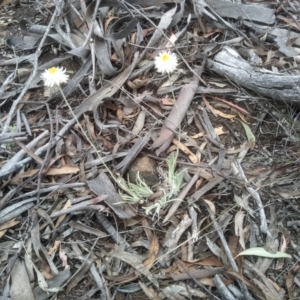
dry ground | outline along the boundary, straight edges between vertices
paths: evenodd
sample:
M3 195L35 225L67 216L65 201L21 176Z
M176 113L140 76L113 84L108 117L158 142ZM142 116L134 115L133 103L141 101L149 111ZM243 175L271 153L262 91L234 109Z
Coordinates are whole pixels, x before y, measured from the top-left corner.
M299 230L300 127L299 118L299 19L300 7L298 1L248 1L244 3L216 1L173 1L152 1L38 2L13 2L4 0L0 5L0 216L0 299L267 299L300 299L300 279L298 274L300 253ZM58 90L44 87L40 77L44 70L54 66L63 66L71 80L62 86L67 102ZM180 64L170 76L156 72L153 61L162 49L176 53Z

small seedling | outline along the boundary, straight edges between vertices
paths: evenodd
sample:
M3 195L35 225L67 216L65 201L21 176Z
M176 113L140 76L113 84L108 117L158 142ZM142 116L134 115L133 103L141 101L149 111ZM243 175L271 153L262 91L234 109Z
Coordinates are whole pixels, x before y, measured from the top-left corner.
M120 193L120 194L124 201L132 203L132 204L143 203L146 198L150 197L153 193L151 189L146 183L143 179L140 178L139 172L138 171L136 178L136 185L135 183L131 183L128 178L127 182L123 181L122 181L121 185L123 190L128 194Z
M172 197L176 196L179 192L183 184L183 171L176 172L176 163L178 155L178 152L172 152L168 157L166 161L167 165L167 170L160 171L163 178L163 184L164 188L161 188L164 192L163 196L152 205L151 206L143 207L147 215L153 213L153 218L155 215L159 215L160 210L166 206L168 202L173 201ZM136 183L127 182L123 181L121 184L123 190L128 194L121 194L121 196L125 202L128 202L134 204L140 203L144 203L147 199L153 193L150 187L140 178L139 172L136 179Z

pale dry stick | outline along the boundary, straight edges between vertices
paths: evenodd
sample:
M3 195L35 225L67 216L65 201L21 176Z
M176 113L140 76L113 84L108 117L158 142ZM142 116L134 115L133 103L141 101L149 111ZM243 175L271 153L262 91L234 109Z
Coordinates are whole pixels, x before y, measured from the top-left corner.
M92 23L93 25L96 20L97 15L99 6L100 4L100 0L97 0L95 5L94 12L92 16ZM92 27L90 28L88 33L86 37L86 39L81 47L82 47L82 48L86 46L89 41L90 43L90 39L94 30L94 26L90 26Z
M199 119L206 133L206 134L205 138L214 145L218 147L218 148L222 148L225 146L218 141L219 137L215 134L213 126L208 117L208 115L205 109L203 109L203 116L201 116L200 112L197 116ZM205 117L206 115L206 119Z
M44 168L46 164L47 162L48 164L48 160L50 152L51 149L49 147L46 151L46 152L42 165L40 166L40 170L38 174L38 186L37 188L38 192L37 197L37 201L39 204L40 194L41 181L42 175L43 170L44 172ZM50 110L48 103L44 103L46 107L49 116L50 130L50 135L49 139L50 143L52 142L53 138L53 127L52 118Z
M190 242L188 243L191 244L193 246L198 240L198 236L197 231L198 233L198 220L197 222L198 215L194 207L195 206L189 205L188 208L189 213L190 217L192 220L191 229L193 240ZM202 184L203 180L202 177L199 181L201 185ZM193 252L192 250L191 252Z
M35 152L36 155L40 155L50 147L54 146L64 135L76 122L76 120L75 119L71 119L57 134L53 139L52 144L49 142L40 148ZM31 156L26 158L16 163L5 170L4 171L1 167L0 174L0 179L1 179L7 176L11 173L22 167L30 162L32 160Z
M224 283L221 278L218 274L216 274L213 279L215 285L220 294L221 294L222 298L222 299L231 300L237 300L237 298L233 296L231 292L228 289Z
M191 204L199 200L203 195L214 187L216 186L223 181L224 181L227 175L228 174L224 174L225 176L216 175L214 178L201 188L192 195L191 196L188 202Z
M166 216L163 221L163 224L167 222L177 209L187 194L193 185L198 179L201 174L201 169L199 169L194 175L190 181L183 189L178 196L178 197L174 202L170 208L167 215ZM217 155L213 160L212 159L208 165L211 166L213 165L217 158Z
M172 205L169 210L162 223L166 223L169 219L176 211L186 196L187 194L194 184L198 179L200 175L200 171L196 172L190 181L182 190L176 199L172 204Z
M15 195L19 194L23 187L25 186L34 179L37 175L37 174L34 175L29 177L25 180L24 180L22 184L17 186L16 188L12 189L7 193L0 199L0 213L1 215L1 211L6 205L14 196ZM4 185L1 186L4 187Z
M248 260L244 259L243 261L243 265L247 266L247 268L248 268L258 276L264 283L264 284L269 290L273 295L278 295L278 293L274 286L272 284L263 272L252 263ZM255 275L254 277L256 277Z
M17 153L6 163L2 166L1 171L0 173L4 172L9 171L21 160L26 153L26 151L22 149ZM46 130L25 146L29 149L32 149L38 142L49 135L49 131L47 130ZM0 176L1 178L1 174Z
M63 31L58 23L55 24L55 29L58 34L61 35L65 42L67 42L69 47L72 49L75 49L76 47L74 43L72 41L69 35L67 34Z
M231 164L233 164L233 170L235 166L236 167L238 171L238 176L239 176L244 180L246 188L251 196L252 196L254 200L255 200L258 207L259 212L260 216L260 221L261 223L260 228L262 232L266 234L271 238L273 239L273 237L269 230L263 205L261 201L261 199L257 191L253 188L249 186L249 183L239 162L238 161L234 161L236 162Z
M51 186L46 188L40 189L40 193L46 193L54 191L61 189L71 189L83 187L87 184L84 183L77 182L75 183L64 184L59 184ZM12 199L14 200L21 199L34 196L39 192L36 190L29 192L22 195Z
M206 33L206 29L202 21L203 15L202 13L200 16L198 9L197 10L197 5L198 3L196 1L192 1L194 7L194 11L196 16L197 17L200 28L205 35ZM202 3L199 1L198 1L198 2ZM200 7L202 7L201 5Z
M12 81L15 77L16 73L16 71L15 71L9 75L2 84L2 85L0 89L0 98L3 95L6 88ZM5 104L3 103L3 101L1 105Z
M1 144L10 143L14 143L15 141L22 142L28 141L28 138L26 137L18 137L20 138L16 138L1 140Z
M76 47L76 46L73 42L70 36L69 27L69 23L64 20L65 25L67 32L66 34L61 28L59 23L57 21L54 25L55 29L56 29L57 33L59 33L68 44L71 49L75 49ZM58 10L58 15L60 15L64 7L64 1L56 0L54 0L56 7Z
M40 194L39 192L41 185L41 180L42 174L44 170L45 166L48 161L49 156L51 148L49 147L46 151L46 153L43 161L40 167L38 174L37 191L38 191L37 198L37 202L39 203ZM30 104L39 105L37 104L45 105L49 116L50 131L50 135L49 140L51 144L53 137L53 125L52 118L49 105L45 102L37 102L31 101L27 101L25 102L20 102L20 104Z
M117 244L123 244L125 248L125 251L127 251L133 254L137 254L135 250L128 244L114 227L109 221L102 213L98 212L96 214L97 221L98 219L99 224L101 224L106 231Z
M91 264L90 271L98 287L101 292L100 300L106 300L111 299L110 291L109 290L106 283L104 278L98 273L96 267L94 262Z
M147 64L139 69L133 72L132 73L128 78L128 80L132 81L133 80L147 72L149 72L154 66L155 65L154 62L149 62L151 63Z
M128 151L123 151L125 152L121 152L114 154L109 154L102 158L89 161L84 164L85 169L89 169L95 166L97 166L101 164L103 164L109 161L126 156L127 154L128 156Z
M5 143L7 139L18 138L16 137L24 136L25 134L25 132L9 132L11 133L6 133L2 135L1 136L0 140L0 144Z
M208 211L214 227L217 232L220 239L222 243L223 247L228 259L231 266L234 271L239 272L238 266L237 265L233 257L226 240L222 230L219 224L216 219L214 214L211 210L209 206L206 204L207 209ZM238 282L242 291L243 295L244 295L245 299L250 300L254 300L250 294L245 283L239 280Z
M4 125L2 131L1 135L2 134L6 133L11 122L17 107L17 106L22 100L24 96L28 90L33 79L36 75L38 67L38 59L41 54L42 50L42 48L47 37L51 27L54 22L57 15L58 15L59 10L60 9L56 6L55 10L52 16L43 36L41 40L33 58L34 62L33 63L33 70L30 76L26 82L19 96L13 103L9 112L7 116L7 119Z
M77 9L78 5L76 8L72 2L71 2L67 4L70 6L71 9L69 10L74 12L72 13L75 13L82 23L83 22L86 20L84 18ZM81 6L81 11L85 11L84 12L86 11L86 6L84 1L80 1L82 2L80 4L84 6Z
M34 206L34 203L31 202L34 202L30 199L28 200L24 200L7 207L0 211L0 223L1 225L17 217L21 216L22 213L28 210Z

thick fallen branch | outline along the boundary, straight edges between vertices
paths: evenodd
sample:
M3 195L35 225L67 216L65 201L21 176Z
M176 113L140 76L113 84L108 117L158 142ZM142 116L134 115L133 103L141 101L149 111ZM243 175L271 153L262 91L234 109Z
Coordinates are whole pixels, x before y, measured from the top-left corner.
M159 155L162 152L166 151L172 142L176 134L176 130L179 128L182 121L185 116L188 109L191 103L194 98L202 71L206 62L206 59L204 59L201 66L196 68L195 72L198 76L194 75L192 81L183 86L178 96L176 104L173 108L165 122L165 124L160 131L159 136L154 142L152 146L154 148L158 148L155 154Z
M260 95L265 96L277 100L292 102L299 105L300 88L299 84L300 80L300 75L288 75L269 71L265 69L250 65L250 63L245 60L233 49L227 46L225 46L222 51L217 54L214 58L214 60L208 60L208 65L211 70L214 71L220 75L225 77L243 87L251 90Z

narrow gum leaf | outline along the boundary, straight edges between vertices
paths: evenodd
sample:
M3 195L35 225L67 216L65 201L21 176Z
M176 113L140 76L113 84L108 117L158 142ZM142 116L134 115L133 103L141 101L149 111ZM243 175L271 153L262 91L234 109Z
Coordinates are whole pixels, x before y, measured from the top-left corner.
M256 139L249 126L245 123L241 121L242 124L244 128L249 144L251 150L253 150L255 146L256 140Z
M253 248L247 249L241 252L237 255L237 257L243 255L251 255L264 257L271 258L291 258L291 255L281 252L277 252L273 254L266 251L264 248L260 247L255 247Z

